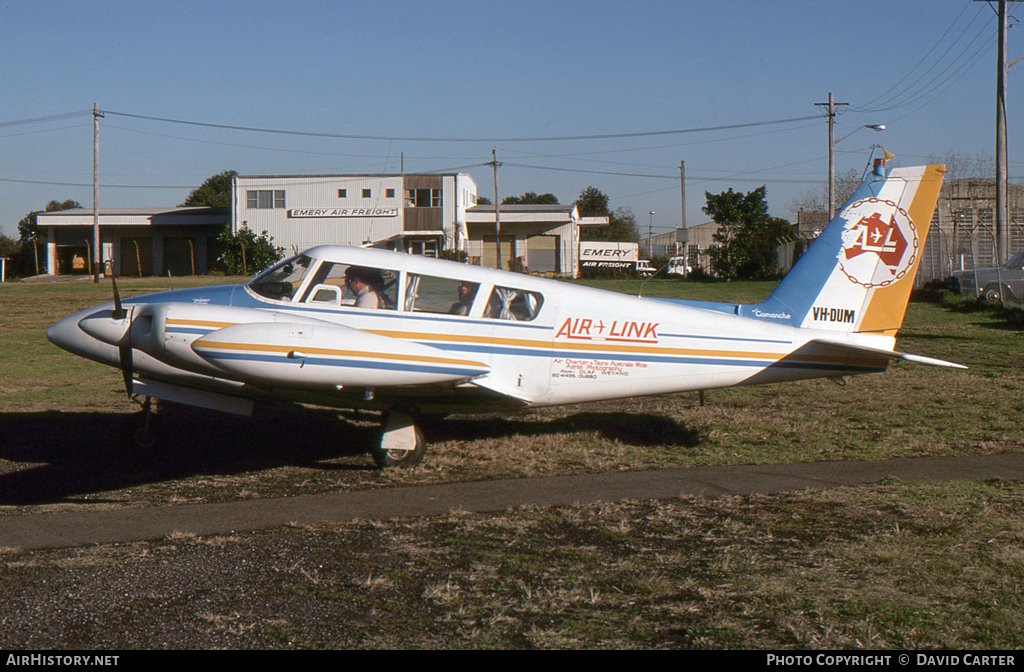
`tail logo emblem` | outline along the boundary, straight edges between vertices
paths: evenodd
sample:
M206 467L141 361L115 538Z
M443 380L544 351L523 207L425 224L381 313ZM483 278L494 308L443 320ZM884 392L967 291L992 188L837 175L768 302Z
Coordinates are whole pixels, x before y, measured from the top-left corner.
M884 287L902 278L912 268L917 257L919 242L915 226L906 212L890 201L871 198L855 202L841 214L847 223L842 235L842 248L838 256L840 268L850 281L865 287Z

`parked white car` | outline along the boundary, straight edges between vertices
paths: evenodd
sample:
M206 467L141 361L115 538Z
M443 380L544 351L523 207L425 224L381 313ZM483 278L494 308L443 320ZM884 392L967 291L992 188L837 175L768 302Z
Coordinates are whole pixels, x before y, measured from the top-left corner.
M666 271L667 274L688 275L691 269L687 262L687 258L683 256L676 256L669 259Z

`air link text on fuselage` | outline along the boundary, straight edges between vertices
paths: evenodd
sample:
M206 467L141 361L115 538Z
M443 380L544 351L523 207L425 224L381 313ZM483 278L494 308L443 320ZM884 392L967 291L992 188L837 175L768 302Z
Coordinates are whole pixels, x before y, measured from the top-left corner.
M805 655L785 655L767 654L767 664L771 665L794 666L865 666L888 665L892 663L892 655L884 654L871 655L859 654L819 654L815 656Z
M6 658L6 665L45 666L117 666L119 655L68 655L36 654L8 654Z

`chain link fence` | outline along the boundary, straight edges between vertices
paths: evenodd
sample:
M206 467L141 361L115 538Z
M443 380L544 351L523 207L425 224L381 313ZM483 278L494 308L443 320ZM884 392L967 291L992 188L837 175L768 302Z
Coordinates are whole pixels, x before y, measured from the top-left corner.
M1004 267L997 263L995 221L995 188L993 180L971 178L952 181L944 186L929 231L915 283L916 288L935 283L946 283L966 296L1001 302L1008 307L1021 307L1024 294L1022 269ZM1009 218L1008 229L1009 248L1007 254L1008 259L1024 248L1024 187L1010 184L1008 191Z

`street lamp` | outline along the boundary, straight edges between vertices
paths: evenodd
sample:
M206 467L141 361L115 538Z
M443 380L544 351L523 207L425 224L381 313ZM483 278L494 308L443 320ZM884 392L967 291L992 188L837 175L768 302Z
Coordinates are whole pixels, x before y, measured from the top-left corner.
M856 128L849 133L834 141L830 140L828 161L829 169L828 199L829 205L829 222L833 218L835 207L834 203L835 185L834 156L834 148L836 144L854 134L862 128L867 128L877 132L884 131L887 127L883 124L868 124Z

